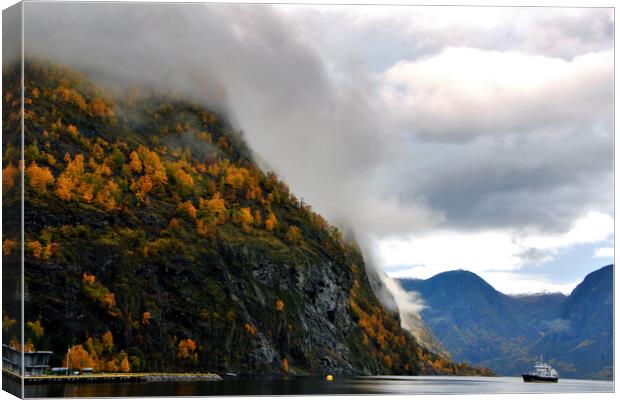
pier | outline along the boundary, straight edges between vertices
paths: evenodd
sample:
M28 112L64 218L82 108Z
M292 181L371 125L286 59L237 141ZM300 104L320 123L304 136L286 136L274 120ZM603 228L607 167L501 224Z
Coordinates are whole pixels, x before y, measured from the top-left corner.
M3 368L3 374L17 380L23 379L25 384L55 383L108 382L137 382L142 381L149 382L172 381L218 381L223 379L219 375L211 373L93 373L74 375L34 375L21 377L21 376Z

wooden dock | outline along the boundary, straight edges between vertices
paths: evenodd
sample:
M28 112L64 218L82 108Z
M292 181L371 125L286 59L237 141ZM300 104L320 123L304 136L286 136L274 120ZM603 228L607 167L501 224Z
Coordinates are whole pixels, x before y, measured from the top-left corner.
M90 374L70 375L49 375L23 376L24 384L53 383L90 383L103 382L137 382L141 381L146 382L173 381L218 381L223 379L219 375L211 373L88 373ZM3 374L15 379L21 380L20 376L10 371L3 369Z

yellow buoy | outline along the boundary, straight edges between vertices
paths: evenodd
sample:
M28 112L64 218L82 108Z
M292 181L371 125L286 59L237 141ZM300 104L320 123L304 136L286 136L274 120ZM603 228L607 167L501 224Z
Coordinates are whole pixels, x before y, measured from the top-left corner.
M327 375L326 378L327 381L333 381L334 377L331 375Z

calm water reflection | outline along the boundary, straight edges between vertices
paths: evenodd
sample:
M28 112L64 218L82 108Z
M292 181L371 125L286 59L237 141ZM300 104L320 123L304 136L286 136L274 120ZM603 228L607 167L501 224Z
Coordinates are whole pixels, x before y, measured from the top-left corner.
M26 385L26 397L79 397L186 396L249 395L352 394L479 394L502 393L570 393L593 392L613 392L614 386L612 381L598 381L562 379L556 384L524 383L521 378L505 377L490 378L482 377L415 377L384 376L380 377L336 377L332 383L322 378L255 379L226 380L218 382L191 382L121 383L108 384L102 383Z

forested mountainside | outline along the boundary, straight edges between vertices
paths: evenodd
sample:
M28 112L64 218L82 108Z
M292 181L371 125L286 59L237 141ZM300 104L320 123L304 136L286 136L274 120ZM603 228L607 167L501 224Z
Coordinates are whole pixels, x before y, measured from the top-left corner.
M428 307L420 314L447 349L454 360L479 364L492 369L499 375L518 375L531 369L534 361L541 355L557 369L563 378L577 378L613 379L613 264L590 273L568 296L559 293L517 296L508 296L499 292L477 275L467 271L452 271L439 274L427 280L401 280L403 288L420 293Z
M454 364L421 347L413 336L401 328L397 317L385 310L370 288L362 256L355 244L345 241L339 231L292 194L284 182L259 168L240 134L231 127L223 115L176 96L134 89L113 97L83 75L62 66L31 60L25 64L25 303L26 341L22 348L53 350L52 365L60 365L71 346L70 365L108 371L201 371L276 374L290 373L385 374L469 374L489 372ZM19 220L19 179L19 144L20 106L19 67L4 72L3 198L4 228L3 255L7 265L19 265L19 225L7 223ZM4 342L18 348L17 315L3 314ZM5 279L5 289L16 283Z

